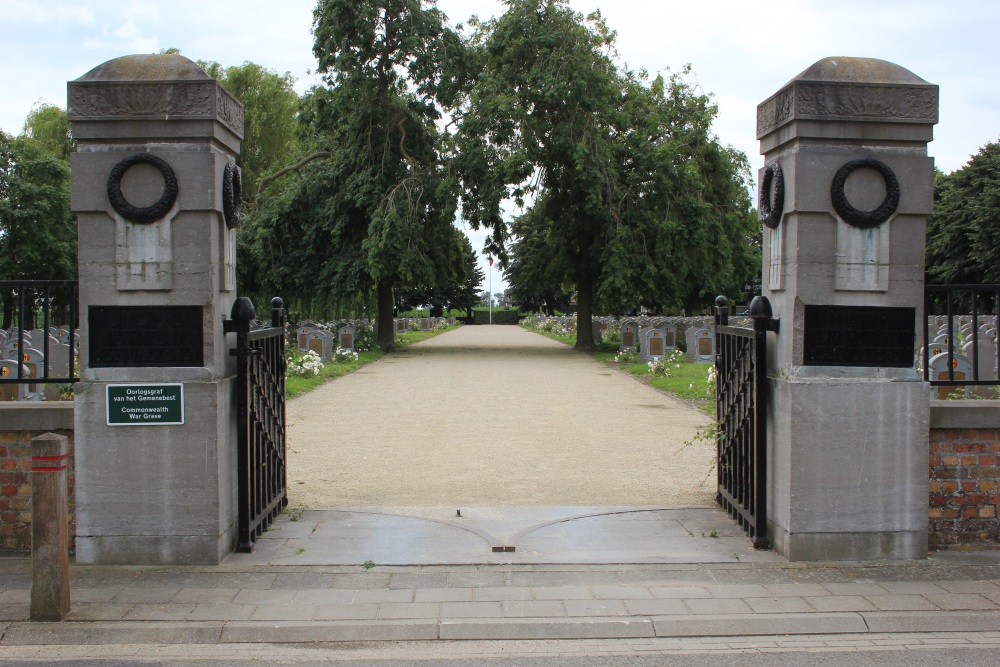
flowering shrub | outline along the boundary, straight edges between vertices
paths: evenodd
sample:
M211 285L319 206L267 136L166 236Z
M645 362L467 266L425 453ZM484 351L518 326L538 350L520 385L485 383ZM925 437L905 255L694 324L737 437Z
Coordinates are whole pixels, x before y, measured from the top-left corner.
M620 352L615 356L614 361L617 363L627 364L636 363L638 360L638 355L636 352L629 350L625 350Z
M606 343L610 343L621 340L621 333L620 322L613 320L602 333L602 340Z
M358 353L350 350L344 349L338 346L334 352L333 357L333 361L336 363L342 363L358 361L359 357Z
M441 318L433 327L434 330L443 331L450 326L446 318Z
M417 332L421 331L421 323L419 319L410 319L408 323L408 327L409 331Z
M665 377L669 376L668 364L665 359L650 360L647 364L649 370L654 376Z
M287 365L286 374L292 376L305 377L318 376L324 365L320 356L314 351L311 350L301 355L293 354Z
M376 339L375 332L372 326L363 323L356 326L354 345L356 350L361 351L368 351L374 349L376 344Z

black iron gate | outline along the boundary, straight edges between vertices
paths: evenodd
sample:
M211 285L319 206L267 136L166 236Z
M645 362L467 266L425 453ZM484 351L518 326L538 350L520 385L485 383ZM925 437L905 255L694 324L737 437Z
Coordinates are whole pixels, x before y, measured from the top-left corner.
M237 333L237 346L229 354L237 357L238 519L238 552L251 552L256 539L287 504L285 417L285 337L283 304L280 298L272 299L271 326L251 329L251 324L256 315L252 302L243 296L234 303L230 320L225 322L225 331Z
M778 331L778 321L773 319L770 305L765 297L754 297L749 311L753 322L753 329L729 326L727 300L720 296L716 301L716 366L718 502L746 531L756 549L770 546L767 536L766 377L766 331Z

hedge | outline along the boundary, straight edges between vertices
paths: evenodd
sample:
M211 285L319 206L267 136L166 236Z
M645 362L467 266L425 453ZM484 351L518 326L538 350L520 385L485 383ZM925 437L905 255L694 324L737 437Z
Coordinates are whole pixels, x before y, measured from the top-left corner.
M516 310L508 310L494 309L492 312L492 324L507 325L517 325L523 316ZM490 324L490 313L489 309L474 309L474 323L478 325L483 325Z

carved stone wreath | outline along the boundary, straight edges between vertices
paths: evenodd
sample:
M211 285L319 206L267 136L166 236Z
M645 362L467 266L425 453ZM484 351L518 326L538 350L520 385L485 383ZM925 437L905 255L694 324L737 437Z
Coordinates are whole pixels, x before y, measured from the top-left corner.
M898 179L890 167L877 159L869 157L863 157L852 160L839 169L834 178L831 188L831 197L834 208L844 221L858 228L866 229L878 226L887 221L898 208L900 196L900 189ZM885 183L886 195L881 205L871 211L863 211L856 208L848 202L845 191L845 184L851 173L859 168L869 168L879 172Z
M759 218L763 224L772 229L776 229L782 218L784 202L784 181L782 169L777 162L772 162L766 167L760 188L758 212Z
M174 206L178 193L178 186L175 173L166 161L152 154L144 153L132 155L121 160L112 168L107 183L107 192L112 208L128 221L139 224L147 224L163 218ZM164 180L163 194L158 201L148 207L138 207L128 202L121 190L122 179L125 172L135 164L150 164L159 170Z
M223 178L223 209L225 222L228 228L233 229L239 226L242 217L243 199L241 180L241 171L235 162L229 162L225 168Z

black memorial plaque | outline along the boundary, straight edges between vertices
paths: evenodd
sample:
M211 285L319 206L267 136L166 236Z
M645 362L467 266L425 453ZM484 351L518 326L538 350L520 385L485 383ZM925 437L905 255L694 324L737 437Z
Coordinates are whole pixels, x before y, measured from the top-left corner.
M914 365L915 317L915 308L866 307L806 305L804 329L804 365L908 368Z
M95 367L203 367L203 308L199 306L89 306L89 366Z

